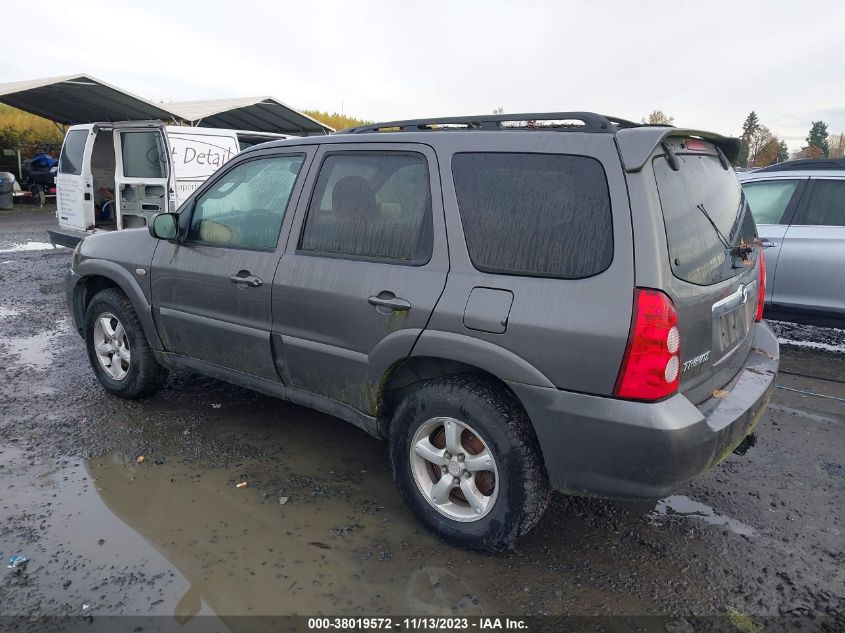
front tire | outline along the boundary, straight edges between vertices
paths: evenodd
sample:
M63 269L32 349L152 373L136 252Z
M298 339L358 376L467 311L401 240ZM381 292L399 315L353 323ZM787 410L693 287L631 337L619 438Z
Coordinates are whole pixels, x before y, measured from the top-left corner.
M157 362L144 333L136 312L130 301L123 292L114 287L100 291L93 297L86 311L85 324L85 342L90 364L98 380L105 390L114 395L128 399L137 399L151 395L160 389L166 380L168 371Z
M549 505L550 490L538 443L527 415L513 394L502 384L489 378L469 375L454 375L426 382L402 401L394 414L389 433L390 458L397 487L408 505L428 528L450 543L469 549L496 551L506 548L536 525Z

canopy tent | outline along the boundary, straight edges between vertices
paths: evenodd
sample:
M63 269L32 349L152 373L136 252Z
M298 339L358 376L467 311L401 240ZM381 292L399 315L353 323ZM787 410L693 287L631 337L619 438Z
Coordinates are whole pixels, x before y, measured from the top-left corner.
M262 97L156 104L85 74L57 77L0 84L0 102L62 124L73 124L138 120L157 120L209 127L298 135L318 135L330 133L333 129L271 97Z
M334 132L332 128L302 113L271 97L265 96L201 101L173 102L163 104L175 115L193 125L216 128L237 129L261 132L286 133L297 135L320 135Z
M57 77L0 84L0 102L62 124L74 124L131 120L172 120L175 115L160 106L85 74Z

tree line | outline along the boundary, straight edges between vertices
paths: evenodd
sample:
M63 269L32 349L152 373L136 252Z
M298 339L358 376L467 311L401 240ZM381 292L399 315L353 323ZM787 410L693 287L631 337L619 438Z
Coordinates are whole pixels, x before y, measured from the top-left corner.
M791 154L785 141L777 136L766 126L761 123L756 112L751 111L742 125L742 147L736 166L746 168L758 168L792 159L813 158L845 158L845 133L829 134L827 124L822 121L811 121L811 126L806 139L806 145ZM675 119L657 108L641 120L643 124L672 125Z

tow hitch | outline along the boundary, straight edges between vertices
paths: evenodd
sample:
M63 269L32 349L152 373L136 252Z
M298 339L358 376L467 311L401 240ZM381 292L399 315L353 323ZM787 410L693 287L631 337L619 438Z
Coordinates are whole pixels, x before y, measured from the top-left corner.
M749 449L755 445L757 441L757 436L753 432L745 437L742 441L733 451L736 455L745 455Z

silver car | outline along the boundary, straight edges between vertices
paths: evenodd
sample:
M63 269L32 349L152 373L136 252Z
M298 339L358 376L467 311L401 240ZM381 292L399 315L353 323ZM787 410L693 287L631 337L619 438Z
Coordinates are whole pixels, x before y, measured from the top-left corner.
M766 317L821 325L845 327L845 185L845 158L791 161L739 175L744 190L766 251Z

